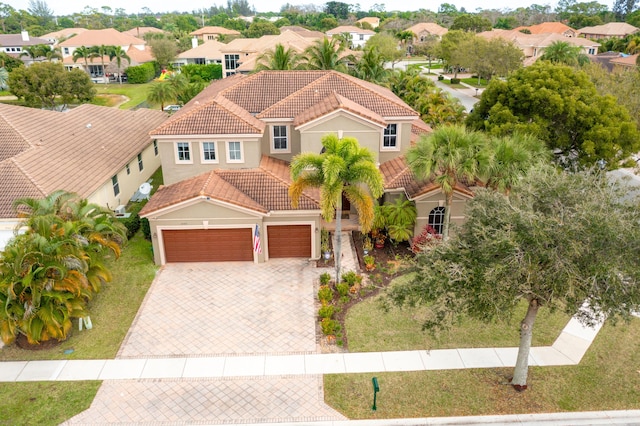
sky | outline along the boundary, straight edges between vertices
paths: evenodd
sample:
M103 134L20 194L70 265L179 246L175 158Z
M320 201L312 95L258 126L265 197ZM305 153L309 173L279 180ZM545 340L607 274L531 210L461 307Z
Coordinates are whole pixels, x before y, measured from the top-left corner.
M144 7L148 7L153 12L170 12L175 11L186 12L214 6L223 6L227 4L227 0L189 0L185 2L177 0L102 0L102 2L94 0L45 0L49 7L53 10L55 15L69 15L83 10L87 5L100 10L102 5L109 6L114 10L118 8L124 9L128 14L141 12ZM469 12L475 12L477 8L488 9L516 9L520 7L527 7L532 4L550 5L554 10L558 0L547 1L541 0L443 0L428 1L420 0L391 1L374 0L358 1L361 10L369 10L375 4L385 4L385 10L398 10L409 11L423 9L436 11L441 3L448 3L453 4L459 9L463 7ZM263 0L255 1L249 0L249 4L253 5L258 12L279 11L283 4L301 5L314 4L321 6L325 4L326 0L283 0L267 1ZM0 3L10 4L13 8L28 10L29 0L0 0ZM599 0L601 4L606 4L611 8L612 2ZM356 4L356 2L344 1L350 4Z

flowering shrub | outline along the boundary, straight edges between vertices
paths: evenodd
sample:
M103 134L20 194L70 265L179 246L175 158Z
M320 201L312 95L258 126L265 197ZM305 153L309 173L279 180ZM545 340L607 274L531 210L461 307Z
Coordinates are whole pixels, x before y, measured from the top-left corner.
M437 233L437 232L431 225L426 225L421 232L411 240L411 250L416 254L424 251L429 249L433 247L441 241L442 235Z

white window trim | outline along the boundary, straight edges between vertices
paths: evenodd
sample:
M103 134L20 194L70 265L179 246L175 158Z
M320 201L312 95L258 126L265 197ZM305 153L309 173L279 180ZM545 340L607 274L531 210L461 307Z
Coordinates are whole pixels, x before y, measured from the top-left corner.
M284 154L291 153L291 133L289 125L279 124L272 124L270 134L270 153L275 154ZM287 149L275 149L275 137L274 132L276 126L281 127L285 127L286 131L286 137Z
M226 144L226 159L227 163L235 163L240 164L245 162L244 157L245 159L243 145L244 145L242 141L227 141ZM239 160L231 160L230 157L230 150L229 148L231 143L233 143L235 142L239 143L240 149L240 153L241 159Z
M175 164L193 164L193 154L192 143L190 142L186 142L180 141L182 142L176 142L175 141L174 146ZM180 143L185 143L188 145L189 149L189 153L190 159L188 160L180 160L178 154L178 144Z
M203 141L199 143L200 151L200 155L201 163L204 164L218 164L219 162L220 153L219 153L217 141ZM215 160L205 160L204 149L204 143L214 143Z
M395 124L396 126L396 146L394 147L385 147L384 144L384 138L385 134L384 133L386 129L386 128L381 129L380 150L381 151L389 152L393 152L400 151L401 139L401 124L399 123L388 123L391 124Z

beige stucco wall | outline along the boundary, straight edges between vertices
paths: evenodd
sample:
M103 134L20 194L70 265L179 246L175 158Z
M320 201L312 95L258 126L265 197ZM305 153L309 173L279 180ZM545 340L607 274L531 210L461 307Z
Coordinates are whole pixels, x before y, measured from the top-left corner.
M261 155L261 144L260 139L256 138L251 139L247 138L215 139L217 138L192 138L190 139L159 140L160 154L163 170L163 175L165 184L169 185L211 170L217 168L231 169L250 168L255 168L259 166ZM244 162L240 163L227 163L226 141L238 141L242 142ZM201 142L216 142L216 147L217 163L203 163L201 152ZM189 142L191 147L191 163L177 163L177 142Z
M163 211L159 214L152 214L148 216L150 223L155 262L160 265L164 263L162 236L162 231L166 229L205 229L246 227L254 230L256 223L260 228L263 252L259 254L254 252L254 262L265 262L268 257L268 229L264 228L270 224L307 224L311 226L312 234L312 257L319 258L320 248L319 229L320 221L319 212L289 212L289 214L281 212L267 216L251 211L204 198Z
M418 235L428 223L428 216L432 209L439 206L445 206L445 196L440 190L436 190L416 200L415 201L417 212L417 218L414 230L414 235ZM465 209L466 203L469 198L463 195L454 192L453 203L451 207L451 225L452 227L461 225L464 221L465 215Z
M269 123L265 129L264 134L260 142L261 153L284 161L291 162L293 156L301 152L301 135L299 131L294 130L294 126L289 122L280 122L278 123ZM289 146L289 151L291 152L285 153L279 152L272 150L272 143L273 125L283 125L288 126Z
M130 170L128 175L125 166L117 173L120 192L118 196L114 195L113 187L111 177L97 190L87 197L89 201L109 208L113 210L120 205L126 205L142 183L146 182L150 177L161 165L160 155L155 156L153 144L151 144L142 151L143 170L139 172L137 155L133 156L128 162ZM158 183L150 183L155 186Z

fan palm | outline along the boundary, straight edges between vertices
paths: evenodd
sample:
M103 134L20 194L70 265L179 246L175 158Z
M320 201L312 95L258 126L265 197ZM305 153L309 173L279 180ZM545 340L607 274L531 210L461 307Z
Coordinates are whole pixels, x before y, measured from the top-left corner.
M353 60L347 55L343 55L345 48L338 39L330 39L326 37L321 40L317 40L314 44L305 49L304 55L305 61L305 67L310 70L335 70L341 72L346 72L348 68L348 63Z
M486 155L483 155L482 149L486 143L485 139L479 132L469 131L463 126L446 125L423 137L407 152L406 159L412 171L418 179L431 180L438 184L445 195L445 214L443 226L443 239L448 239L450 221L454 190L456 186L462 183L473 183L482 176L482 172L488 168Z
M267 51L258 57L255 71L268 70L296 70L301 68L300 58L297 52L291 48L286 48L280 43L275 46L275 48Z
M149 88L147 95L147 101L152 104L160 104L160 109L163 110L166 103L174 102L177 97L177 93L174 86L167 82L158 82L152 84Z
M299 199L305 189L311 187L320 187L321 195L320 207L322 215L326 221L330 222L335 214L336 222L336 251L335 255L336 273L336 283L340 280L341 257L341 229L342 197L343 193L358 212L360 224L363 232L367 232L371 229L374 217L374 201L372 197L379 198L383 192L383 179L375 163L374 155L369 149L361 147L356 139L348 137L340 139L334 133L322 137L323 153L319 154L311 153L303 153L295 156L291 164L291 174L293 182L289 189L293 207L297 207Z

